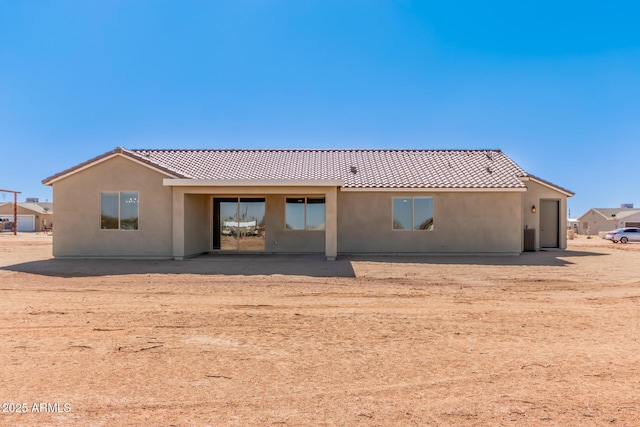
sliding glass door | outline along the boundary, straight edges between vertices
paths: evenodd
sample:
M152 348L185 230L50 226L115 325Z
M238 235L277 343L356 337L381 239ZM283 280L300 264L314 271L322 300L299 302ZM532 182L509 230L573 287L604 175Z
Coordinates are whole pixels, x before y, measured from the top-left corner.
M214 230L213 249L229 251L249 251L260 252L265 250L266 231L265 226L265 198L235 198L214 198Z
M216 249L227 250L238 250L237 235L239 226L238 221L238 201L236 200L231 201L226 199L220 200L220 219L217 226L220 230L220 246Z

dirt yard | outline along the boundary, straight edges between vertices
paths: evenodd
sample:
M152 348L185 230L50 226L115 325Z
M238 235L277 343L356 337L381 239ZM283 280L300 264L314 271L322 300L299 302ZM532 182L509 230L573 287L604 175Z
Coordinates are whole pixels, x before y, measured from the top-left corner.
M374 426L433 425L640 426L640 244L617 245L598 239L573 239L567 252L535 252L516 257L470 257L356 258L329 262L313 257L210 256L181 261L52 260L50 235L13 235L0 234L0 375L1 425L81 425L104 426L174 425L185 426L216 425L369 425Z

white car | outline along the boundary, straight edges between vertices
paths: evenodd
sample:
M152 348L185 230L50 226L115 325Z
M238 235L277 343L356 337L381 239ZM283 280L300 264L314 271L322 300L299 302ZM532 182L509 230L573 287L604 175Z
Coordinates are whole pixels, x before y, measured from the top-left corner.
M626 243L632 241L640 242L640 228L634 227L628 227L624 228L621 228L607 232L604 239L610 240L614 243L619 243L617 242Z

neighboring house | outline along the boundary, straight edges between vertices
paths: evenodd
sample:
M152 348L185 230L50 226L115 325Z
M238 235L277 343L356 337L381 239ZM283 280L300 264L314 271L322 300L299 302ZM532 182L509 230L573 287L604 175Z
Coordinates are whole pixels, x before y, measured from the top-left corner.
M28 232L41 231L45 228L50 228L53 223L53 212L51 203L44 204L28 202L18 202L17 211L18 216L17 221L17 231L22 232ZM6 218L10 221L14 221L14 206L13 202L0 204L0 218Z
M592 208L584 214L578 219L579 223L579 233L584 235L588 234L597 236L599 233L608 231L623 227L640 227L640 209L626 208Z
M525 228L531 249L566 248L566 201L573 193L527 173L499 150L133 150L118 148L46 179L42 182L53 187L57 215L53 251L56 257L184 258L210 252L323 253L330 260L340 254L520 254L525 248Z

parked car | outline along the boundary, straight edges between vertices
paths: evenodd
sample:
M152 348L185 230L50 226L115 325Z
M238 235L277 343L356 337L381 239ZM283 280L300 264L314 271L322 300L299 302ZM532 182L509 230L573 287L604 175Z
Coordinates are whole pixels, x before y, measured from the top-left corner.
M632 241L640 242L640 228L634 227L628 227L624 228L621 228L607 232L604 239L610 240L614 243L619 243L617 242L626 243Z
M6 218L0 218L0 231L13 231L13 223L10 219Z

